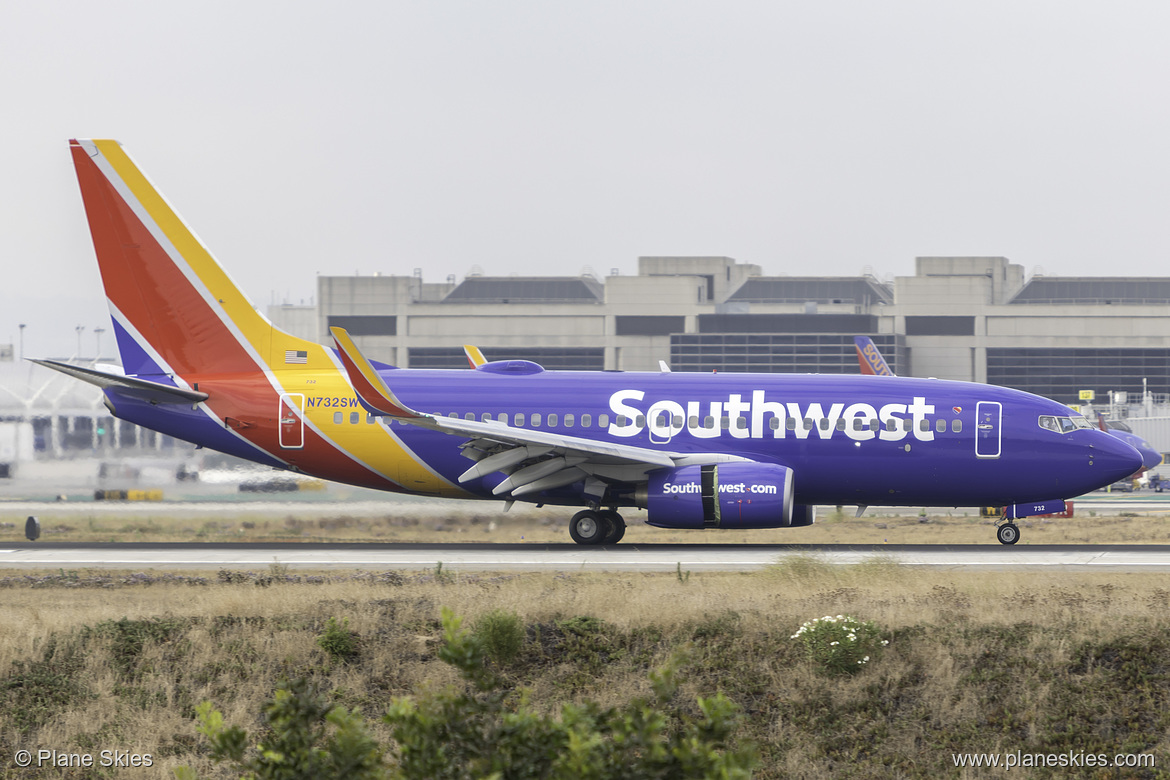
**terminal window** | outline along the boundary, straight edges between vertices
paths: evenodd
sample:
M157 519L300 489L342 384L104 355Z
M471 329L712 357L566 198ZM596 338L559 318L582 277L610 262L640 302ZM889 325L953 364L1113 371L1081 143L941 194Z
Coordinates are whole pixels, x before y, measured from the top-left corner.
M1111 390L1126 391L1141 396L1144 378L1148 390L1155 393L1170 393L1170 348L988 348L987 353L987 378L989 383L1023 390L1064 403L1078 403L1080 390L1093 389L1100 398Z

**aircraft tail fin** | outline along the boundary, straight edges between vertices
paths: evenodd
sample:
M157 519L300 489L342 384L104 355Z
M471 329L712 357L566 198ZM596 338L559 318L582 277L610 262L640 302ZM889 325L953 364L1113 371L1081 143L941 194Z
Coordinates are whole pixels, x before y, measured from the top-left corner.
M895 376L876 346L868 336L855 336L854 339L856 351L862 375Z
M206 373L241 373L332 364L324 347L277 330L241 292L202 243L116 140L70 140L70 146L125 373L136 376L166 377L163 381Z
M488 362L479 348L473 345L463 345L464 352L471 368L476 369Z

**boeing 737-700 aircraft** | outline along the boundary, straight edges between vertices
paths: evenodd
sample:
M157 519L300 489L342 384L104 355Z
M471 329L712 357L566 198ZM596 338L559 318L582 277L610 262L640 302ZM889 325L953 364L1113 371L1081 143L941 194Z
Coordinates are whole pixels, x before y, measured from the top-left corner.
M964 506L1002 505L1010 508L998 530L1000 542L1014 543L1020 534L1010 518L1052 511L1053 505L1133 473L1141 463L1135 449L1092 426L1061 404L1019 391L973 383L876 376L860 376L549 371L530 361L471 362L475 370L405 370L368 360L345 330L331 328L336 350L280 331L259 313L116 141L84 140L69 142L118 342L122 372L37 361L101 387L111 414L153 430L270 466L371 488L443 497L474 498L581 507L570 522L570 536L580 544L615 543L626 530L620 509L643 508L649 525L672 528L778 528L812 524L815 505Z

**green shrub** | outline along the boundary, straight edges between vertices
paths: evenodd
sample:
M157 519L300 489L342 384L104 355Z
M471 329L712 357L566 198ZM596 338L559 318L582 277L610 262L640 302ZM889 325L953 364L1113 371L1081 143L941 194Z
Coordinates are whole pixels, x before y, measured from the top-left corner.
M801 643L810 659L828 674L852 674L859 671L872 660L876 660L889 641L882 639L876 624L871 621L861 621L849 615L839 615L816 618L803 624L791 638Z
M356 656L358 652L357 636L348 629L348 618L344 619L339 625L336 619L331 617L327 622L324 632L317 639L317 643L330 657L335 662L347 662Z
M754 746L729 747L740 718L737 707L720 693L697 701L697 708L672 708L680 656L675 656L664 668L649 675L654 698L635 698L622 707L604 708L592 701L563 705L558 716L545 714L514 693L486 664L487 653L482 637L462 629L460 619L444 608L442 618L444 638L439 659L458 668L465 682L464 688L433 691L418 698L395 699L384 719L390 725L395 749L387 767L362 718L339 707L330 708L324 697L304 681L281 687L263 711L267 729L254 749L255 740L239 727L225 727L222 715L207 702L198 707L199 731L211 741L211 756L254 778L390 778L406 780L547 778L551 780L603 780L607 778L688 778L730 780L749 778L757 762ZM192 780L196 774L186 766L175 772L181 780Z
M650 677L654 699L637 698L620 707L604 708L592 701L562 705L559 718L539 713L523 696L516 702L511 690L486 668L482 639L461 628L461 619L443 609L444 642L439 658L459 669L470 690L435 692L419 699L396 699L385 718L398 749L395 777L430 780L473 777L562 779L635 777L642 778L748 778L757 761L753 745L730 750L731 735L739 723L738 708L723 695L697 699L698 715L669 706L677 687L678 655ZM596 628L601 621L573 619L574 628Z
M210 740L212 757L216 762L227 761L256 780L303 778L361 780L387 777L381 751L366 729L366 724L360 716L339 706L330 707L326 698L310 682L300 680L280 685L272 699L264 705L263 715L267 730L254 750L248 747L253 742L241 727L225 727L221 713L207 701L197 707L198 730ZM189 767L182 767L175 771L179 780L194 780L197 776Z
M525 633L523 622L517 614L508 610L497 609L483 615L477 622L474 633L482 643L486 654L492 661L501 664L510 663L519 653L523 644Z

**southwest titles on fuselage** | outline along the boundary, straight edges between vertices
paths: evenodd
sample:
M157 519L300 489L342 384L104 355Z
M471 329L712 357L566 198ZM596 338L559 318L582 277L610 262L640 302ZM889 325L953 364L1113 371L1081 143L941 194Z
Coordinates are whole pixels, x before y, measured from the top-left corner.
M722 424L704 425L704 414L715 422L725 418L747 420L746 424L729 424L726 429L735 439L764 438L769 428L772 438L785 438L790 435L807 440L814 429L820 439L830 439L839 429L853 441L866 441L878 438L884 441L900 441L912 432L916 440L926 442L935 440L934 427L922 423L936 410L923 396L913 396L910 403L884 403L880 407L864 402L829 404L827 410L820 402L809 402L802 408L799 402L766 401L765 390L752 390L750 400L745 400L745 393L730 393L725 401L708 401L706 411L700 401L658 400L645 409L632 404L645 400L645 391L625 388L610 395L610 410L618 419L607 428L611 436L632 437L641 433L648 424L652 435L669 436L675 432L673 420L689 420L685 428L690 435L699 438L716 438L723 432ZM874 430L873 421L879 422L879 430ZM767 416L779 421L774 426ZM837 426L844 420L843 430ZM909 427L902 423L909 419Z

